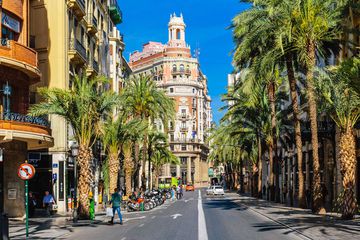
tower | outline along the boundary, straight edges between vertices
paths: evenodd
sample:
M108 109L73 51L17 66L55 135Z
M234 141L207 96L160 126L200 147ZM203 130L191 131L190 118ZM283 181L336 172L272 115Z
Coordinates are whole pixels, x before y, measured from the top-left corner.
M170 20L168 25L169 37L168 46L173 47L186 47L185 36L185 28L186 26L183 19L183 15L181 14L180 13L180 17L177 17L175 13L170 15Z

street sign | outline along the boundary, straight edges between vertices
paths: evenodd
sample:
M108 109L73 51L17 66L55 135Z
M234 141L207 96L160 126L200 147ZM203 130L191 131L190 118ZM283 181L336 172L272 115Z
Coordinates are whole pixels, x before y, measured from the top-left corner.
M23 180L28 180L35 176L35 169L31 164L25 163L23 164L21 164L18 170L18 176Z
M25 220L26 228L26 237L27 239L29 235L29 231L28 214L29 216L28 209L28 180L34 177L35 173L35 169L32 164L24 163L20 165L20 166L18 169L18 176L23 180L25 180L25 200L26 218L26 222Z

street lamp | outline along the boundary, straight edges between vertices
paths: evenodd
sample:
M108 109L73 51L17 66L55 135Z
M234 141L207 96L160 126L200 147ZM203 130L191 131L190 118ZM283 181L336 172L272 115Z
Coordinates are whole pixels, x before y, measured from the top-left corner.
M77 143L75 142L70 146L71 152L71 154L74 160L74 201L73 218L73 222L77 222L77 217L78 219L77 212L77 157L79 153L79 147Z

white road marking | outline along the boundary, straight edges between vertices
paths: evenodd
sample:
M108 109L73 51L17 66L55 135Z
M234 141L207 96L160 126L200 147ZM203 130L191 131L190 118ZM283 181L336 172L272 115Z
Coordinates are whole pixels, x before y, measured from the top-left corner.
M201 191L199 189L198 206L198 240L208 240L208 236L207 231L205 217L202 205Z
M140 224L139 227L143 227L144 225L145 224Z
M122 239L121 237L121 240L125 240L126 238L127 237L123 237Z
M127 218L123 221L126 222L131 220L134 220L143 219L147 217L145 216L139 216L141 217Z
M175 218L182 216L182 214L177 214L179 213L175 214L174 214L170 216L174 218L172 219L177 219Z
M152 216L151 219L155 219L156 217L157 216Z

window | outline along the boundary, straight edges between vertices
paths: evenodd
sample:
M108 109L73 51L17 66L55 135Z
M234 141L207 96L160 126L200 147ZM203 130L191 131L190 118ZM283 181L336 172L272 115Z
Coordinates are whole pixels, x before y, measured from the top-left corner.
M184 72L184 65L182 63L180 66L180 72Z
M176 32L176 37L179 41L181 38L181 36L180 29L177 29Z
M170 134L170 141L174 141L174 134Z
M174 151L174 145L171 144L170 146L170 150L173 151Z
M183 121L181 123L181 128L184 128L182 129L186 128L186 123L187 122Z
M192 91L194 94L196 90L195 89L194 87L192 90Z
M174 91L174 88L170 88L169 91L171 93L175 92Z
M184 144L181 145L181 150L184 151L186 151L186 145Z
M176 76L174 74L173 77L174 81L176 78Z
M177 68L175 64L173 64L172 69L174 72L178 69Z
M181 136L181 140L184 141L185 141L185 137L186 139L185 134L186 133L182 133Z
M185 165L186 163L187 165L187 157L180 157L181 164ZM186 144L185 147L186 149Z

